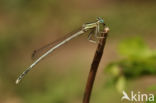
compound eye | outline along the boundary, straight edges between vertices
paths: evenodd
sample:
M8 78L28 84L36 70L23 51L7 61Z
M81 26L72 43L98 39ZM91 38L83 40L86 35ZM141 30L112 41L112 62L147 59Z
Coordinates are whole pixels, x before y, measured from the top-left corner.
M97 19L100 23L104 23L104 20L102 18L98 17Z
M100 23L104 23L104 20L102 19L99 20Z

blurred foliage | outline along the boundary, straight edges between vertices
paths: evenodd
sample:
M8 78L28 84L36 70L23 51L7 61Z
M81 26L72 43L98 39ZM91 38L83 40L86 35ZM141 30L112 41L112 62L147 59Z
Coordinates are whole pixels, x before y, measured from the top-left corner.
M152 91L156 91L156 85L152 85L148 87L147 90Z
M46 82L46 83L44 91L36 92L35 92L30 95L25 95L25 97L26 103L44 103L42 102L51 103L67 103L72 102L75 98L75 100L77 99L79 100L81 96L82 93L80 92L82 91L77 81L78 80L80 80L74 76L72 76L72 79L69 74L65 74L67 75L63 75L67 78L54 78L56 79L55 82L51 82L51 81Z
M156 52L155 50L151 50L145 42L140 38L133 38L122 41L119 45L119 47L118 49L121 56L123 56L123 59L120 60L115 62L110 63L105 69L107 73L111 78L109 82L113 84L114 82L116 86L118 91L121 92L124 90L122 89L126 89L125 86L125 81L128 79L132 79L140 77L146 75L156 75Z

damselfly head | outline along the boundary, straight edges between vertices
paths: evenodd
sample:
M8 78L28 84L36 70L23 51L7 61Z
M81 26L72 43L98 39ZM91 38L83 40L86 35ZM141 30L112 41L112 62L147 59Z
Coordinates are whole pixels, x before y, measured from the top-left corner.
M97 20L99 23L104 24L104 20L100 17L98 17Z

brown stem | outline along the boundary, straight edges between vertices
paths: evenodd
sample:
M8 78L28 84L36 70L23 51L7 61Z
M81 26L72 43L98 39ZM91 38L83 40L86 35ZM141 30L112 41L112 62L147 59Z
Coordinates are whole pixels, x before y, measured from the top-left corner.
M103 55L103 51L105 46L106 41L108 32L109 32L109 28L107 26L105 29L104 27L104 32L101 33L102 37L99 41L98 46L95 53L91 66L89 74L88 79L85 90L83 99L83 103L89 103L92 90L92 89L96 75L97 70L102 56Z

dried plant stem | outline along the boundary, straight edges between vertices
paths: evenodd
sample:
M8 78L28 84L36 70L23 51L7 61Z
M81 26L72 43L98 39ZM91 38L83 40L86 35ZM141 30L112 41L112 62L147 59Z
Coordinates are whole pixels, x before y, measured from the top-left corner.
M103 51L105 46L106 41L109 30L108 26L107 28L106 26L101 34L102 36L102 38L100 38L97 49L96 50L93 60L91 66L89 74L88 79L85 90L83 99L83 103L89 103L92 90L94 82L96 75L97 70L102 56L103 55Z

